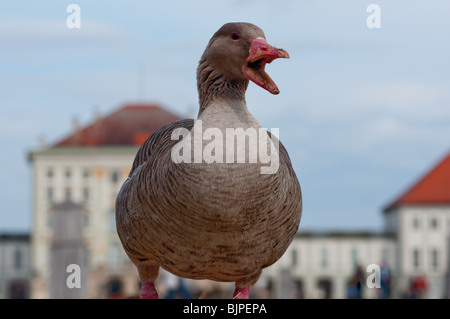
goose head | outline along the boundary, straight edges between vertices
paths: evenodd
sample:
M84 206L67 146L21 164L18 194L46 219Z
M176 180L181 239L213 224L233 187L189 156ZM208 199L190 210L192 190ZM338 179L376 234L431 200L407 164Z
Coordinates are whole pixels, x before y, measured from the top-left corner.
M198 81L205 81L222 80L230 82L238 82L244 80L247 84L249 80L273 94L279 94L278 87L265 71L265 65L278 58L289 58L289 54L285 50L272 46L266 41L264 33L259 27L249 23L227 23L220 28L212 37L207 46L200 61L199 67L197 71L198 75Z

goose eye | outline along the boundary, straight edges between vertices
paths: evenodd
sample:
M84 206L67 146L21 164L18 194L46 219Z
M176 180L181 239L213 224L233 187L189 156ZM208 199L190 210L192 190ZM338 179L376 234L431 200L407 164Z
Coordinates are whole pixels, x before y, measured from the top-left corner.
M239 40L240 38L240 34L236 32L233 32L230 37L231 37L231 39L235 40Z

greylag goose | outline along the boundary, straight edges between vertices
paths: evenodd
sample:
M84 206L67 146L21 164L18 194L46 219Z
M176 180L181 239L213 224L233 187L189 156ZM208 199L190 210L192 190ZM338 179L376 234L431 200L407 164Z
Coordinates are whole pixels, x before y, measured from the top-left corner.
M262 30L251 23L227 23L218 30L210 40L200 60L197 71L197 82L199 98L199 110L197 120L187 119L166 124L149 136L136 155L129 176L120 189L116 202L116 221L118 234L125 251L137 268L141 281L141 298L158 298L154 283L160 267L180 277L236 283L233 298L248 298L250 289L258 280L263 269L273 264L283 255L298 229L302 212L302 198L300 186L286 150L275 136L263 129L246 107L245 93L250 80L273 94L279 94L277 86L265 71L265 65L278 58L290 58L286 51L269 45Z

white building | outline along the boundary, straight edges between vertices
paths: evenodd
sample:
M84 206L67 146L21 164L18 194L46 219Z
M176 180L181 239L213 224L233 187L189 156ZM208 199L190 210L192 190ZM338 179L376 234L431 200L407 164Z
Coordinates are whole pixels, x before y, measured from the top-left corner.
M272 282L273 296L278 297L294 298L298 297L307 298L347 298L347 288L351 279L354 275L358 266L362 267L363 273L366 273L367 267L372 264L380 265L395 257L395 242L393 238L381 234L366 232L327 232L321 233L301 232L296 237L284 256L274 265L263 272L265 279ZM378 298L378 291L362 287L362 298ZM286 282L278 279L283 278L283 273L287 274ZM396 265L388 263L391 268ZM286 284L291 286L286 289Z
M392 298L410 297L412 283L419 278L423 277L428 285L426 291L418 297L437 298L449 297L450 243L450 154L448 154L416 183L384 209L385 228L379 233L306 233L300 232L281 260L263 272L263 278L272 284L274 297L280 297L287 291L288 298L297 294L307 298L347 298L347 284L354 274L356 264L360 265L366 277L372 273L366 271L369 265L385 263L389 268L392 280ZM363 298L375 298L379 296L379 289L369 289L363 281ZM293 292L287 281L296 283ZM287 276L288 280L283 280L283 276Z
M116 231L115 220L115 198L122 184L128 175L138 148L152 132L162 125L180 118L154 105L128 105L107 116L96 118L93 123L83 128L76 125L71 135L49 147L30 152L29 157L33 174L33 217L31 247L31 252L34 276L32 280L31 298L49 298L51 274L52 219L53 205L66 201L82 204L85 209L83 237L85 242L86 265L81 265L81 274L89 285L88 293L89 298L102 298L137 295L139 290L139 283L136 270L124 253ZM68 265L62 264L59 266L65 269Z
M396 289L399 295L407 290L412 278L423 275L427 278L429 288L426 297L435 298L450 297L448 293L448 277L450 269L450 154L447 154L443 159L403 194L384 209L385 227L386 231L395 234L397 250L396 259Z

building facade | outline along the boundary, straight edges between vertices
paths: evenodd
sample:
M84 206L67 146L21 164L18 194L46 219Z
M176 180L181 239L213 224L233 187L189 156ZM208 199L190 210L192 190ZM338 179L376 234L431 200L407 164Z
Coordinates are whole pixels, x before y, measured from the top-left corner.
M66 285L65 280L53 278L57 272L62 279L73 259L55 256L58 247L56 231L67 228L55 225L62 204L81 206L82 226L79 239L84 243L83 252L77 251L83 285L87 286L82 296L88 298L126 298L139 296L139 278L136 270L122 249L115 227L115 199L122 184L127 177L138 148L152 132L164 124L180 118L154 105L127 105L104 117L98 117L86 128L75 124L72 134L49 147L30 152L29 159L33 174L33 219L31 239L31 254L32 272L30 298L43 298L58 297L59 285ZM399 298L406 297L441 298L449 296L450 232L450 153L416 183L383 210L384 228L377 232L300 232L281 259L263 272L260 280L252 291L252 297L295 298ZM206 281L183 281L193 292L192 297L229 297L233 290L233 283L217 284ZM162 296L175 286L158 279L157 286ZM161 276L174 284L179 281L161 270ZM367 279L382 283L380 288L367 283Z
M387 265L391 268L395 268L395 264L391 262L395 256L395 242L394 238L382 234L367 232L326 232L322 233L314 232L299 232L285 254L276 264L264 271L264 278L272 287L272 293L274 297L297 298L328 298L339 299L348 297L348 289L356 285L352 280L356 280L357 272L362 272L363 278L357 279L362 283L361 298L378 298L380 291L372 289L363 289L366 285L366 277L373 271L367 272L367 266L372 265ZM285 282L279 280L284 276L288 276Z
M65 281L53 283L51 273L60 273L53 267L60 267L65 271L68 265L73 263L69 260L59 265L52 264L52 247L54 242L55 226L54 206L66 202L71 202L80 205L84 208L82 239L85 244L85 252L84 265L80 265L81 275L88 288L85 296L89 298L109 298L138 295L139 283L136 270L125 254L118 237L115 224L115 201L118 191L128 175L138 148L152 132L164 124L179 119L176 115L170 113L154 105L127 105L105 117L95 119L93 123L83 128L75 126L71 135L49 147L30 152L29 157L33 174L33 217L31 243L31 256L34 275L31 282L31 298L50 298L51 285L66 285Z
M449 286L450 256L450 154L447 154L410 188L384 209L385 230L396 235L397 256L396 254L397 271L396 290L399 297L406 292L412 280L420 276L426 277L427 283L426 297L435 298L450 297L448 292Z
M21 233L2 233L0 236L0 299L22 299L29 298L30 294L30 286L29 286L31 275L30 246L30 238L29 234Z
M384 228L378 233L339 232L320 233L316 232L304 233L300 231L283 257L274 265L263 272L263 277L272 289L272 297L281 297L287 292L288 297L299 295L306 298L348 298L358 264L362 273L362 298L378 298L384 291L380 288L369 288L365 282L372 272L367 270L370 265L377 265L389 271L389 298L450 298L450 154L446 154L442 160L383 210ZM290 286L294 282L294 287Z

